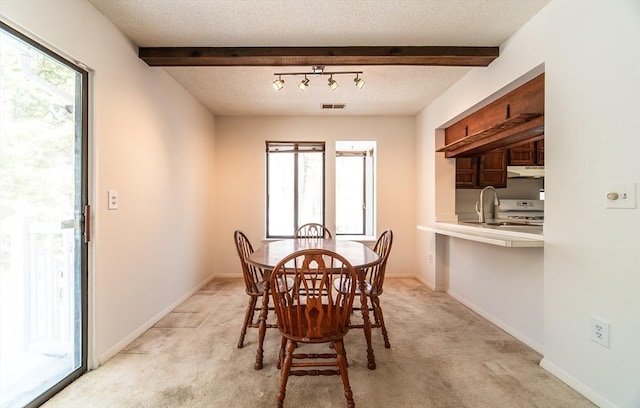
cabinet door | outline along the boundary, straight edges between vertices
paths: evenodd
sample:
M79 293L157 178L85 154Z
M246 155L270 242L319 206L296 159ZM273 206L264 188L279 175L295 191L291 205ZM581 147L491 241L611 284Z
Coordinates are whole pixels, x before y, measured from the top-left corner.
M478 188L478 159L475 157L456 158L456 188Z
M497 151L485 154L480 157L479 170L479 187L491 186L503 188L506 187L506 179L507 181L506 172L506 162L507 152L504 148Z
M537 158L536 163L539 165L544 165L544 139L543 139L536 141L536 148Z
M509 165L532 165L536 164L536 142L531 142L513 147L509 149Z

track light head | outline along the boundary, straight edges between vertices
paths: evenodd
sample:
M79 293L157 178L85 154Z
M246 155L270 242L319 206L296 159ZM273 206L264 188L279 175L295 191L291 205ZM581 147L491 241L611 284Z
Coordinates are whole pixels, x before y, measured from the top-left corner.
M361 89L365 84L365 81L361 78L359 78L359 74L356 74L356 78L354 80L355 85L359 88Z
M305 76L304 80L302 80L298 86L300 90L304 90L303 91L308 87L309 83L309 79Z
M333 90L337 89L338 85L338 83L334 80L333 79L331 75L328 81L328 84L331 90Z
M282 78L280 76L278 79L274 81L272 85L276 91L281 90L284 86L284 80L280 79Z

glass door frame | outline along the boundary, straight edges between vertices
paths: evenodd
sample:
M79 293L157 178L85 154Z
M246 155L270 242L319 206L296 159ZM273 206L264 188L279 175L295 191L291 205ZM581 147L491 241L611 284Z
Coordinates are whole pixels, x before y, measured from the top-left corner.
M75 126L76 138L80 143L79 152L76 147L76 157L80 156L80 162L75 165L80 167L79 181L76 170L76 193L81 195L76 201L76 217L78 217L80 231L79 248L79 264L75 267L80 269L80 277L79 288L80 294L79 305L75 304L75 313L80 315L81 354L79 367L65 377L42 394L26 405L27 408L40 406L49 399L87 371L88 361L88 246L91 235L90 225L91 217L89 200L88 157L88 123L89 111L88 107L89 97L89 72L74 62L43 45L4 22L0 20L0 29L22 41L80 74L80 92L76 92L75 106L81 105L80 119L76 116ZM80 132L80 138L76 137Z

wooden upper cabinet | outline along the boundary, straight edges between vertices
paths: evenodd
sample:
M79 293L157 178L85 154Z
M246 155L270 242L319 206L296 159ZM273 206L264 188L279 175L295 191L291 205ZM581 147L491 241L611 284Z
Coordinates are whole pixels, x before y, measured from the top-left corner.
M530 142L521 145L515 146L509 149L509 165L534 165L537 159L535 142Z
M507 180L506 163L506 151L505 149L485 154L480 157L479 168L479 187L492 186L498 188L502 188L506 187Z
M544 133L544 73L475 112L467 116L445 129L445 146L437 151L445 151L445 157L468 157L474 155L479 155L502 148L506 148L541 138Z
M506 187L507 177L507 163L514 165L544 165L544 73L467 116L445 129L445 146L437 150L445 153L445 158L456 158L456 188L481 188L487 186Z
M536 163L539 165L544 165L544 139L543 139L536 141L536 150L537 158Z
M478 188L478 157L471 157L469 158L456 158L456 188Z
M544 139L542 139L537 141L515 146L509 149L508 162L509 165L519 166L524 165L524 166L531 165L544 165Z
M507 151L504 149L498 151L487 153L478 157L460 158L456 158L456 188L480 188L488 186L492 186L498 188L502 188L506 187L507 179L506 165L507 159Z

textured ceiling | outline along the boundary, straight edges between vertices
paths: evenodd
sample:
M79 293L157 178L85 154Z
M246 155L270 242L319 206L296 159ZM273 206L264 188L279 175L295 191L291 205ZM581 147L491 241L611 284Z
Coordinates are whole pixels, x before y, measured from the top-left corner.
M105 16L137 45L143 47L358 46L498 46L502 43L547 4L547 0L332 0L318 2L296 0L90 0ZM462 67L380 66L326 67L327 71L364 71L365 86L361 89L355 88L352 76L336 76L339 86L334 92L327 87L327 77L310 77L310 84L305 92L296 87L301 78L285 77L285 87L279 91L272 89L273 73L310 71L311 67L195 67L151 68L165 70L216 115L414 115L470 70ZM321 110L321 104L345 103L346 109L339 111Z

